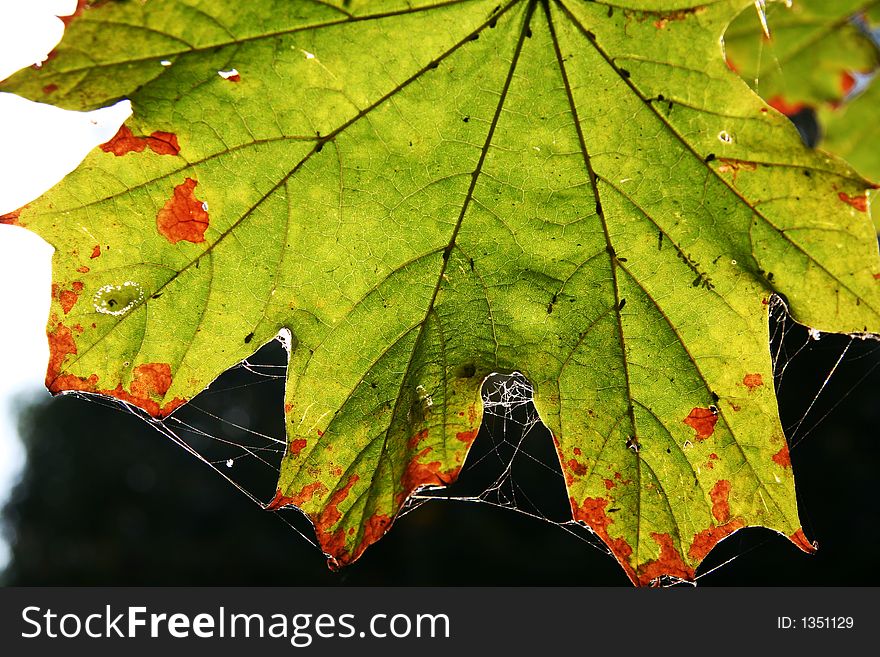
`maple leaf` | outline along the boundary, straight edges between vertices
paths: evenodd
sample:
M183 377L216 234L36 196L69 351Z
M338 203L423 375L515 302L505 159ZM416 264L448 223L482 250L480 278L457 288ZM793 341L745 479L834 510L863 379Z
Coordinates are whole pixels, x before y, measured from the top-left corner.
M689 580L713 545L743 526L769 526L811 552L798 520L790 462L777 411L768 333L770 296L784 295L794 319L826 332L879 332L880 260L869 217L870 185L844 164L803 147L788 119L769 109L725 64L720 47L724 28L749 0L622 3L633 8L576 0L404 0L222 3L157 0L146 3L108 3L82 12L48 65L12 79L5 87L35 97L48 87L60 105L87 109L124 96L132 100L136 117L53 191L14 218L56 245L48 388L109 394L164 417L283 330L292 335L285 399L288 444L272 509L292 503L309 515L332 566L350 563L387 530L414 489L454 482L481 423L481 383L490 372L522 371L533 384L536 409L553 434L574 517L601 536L632 581L643 585L664 576Z

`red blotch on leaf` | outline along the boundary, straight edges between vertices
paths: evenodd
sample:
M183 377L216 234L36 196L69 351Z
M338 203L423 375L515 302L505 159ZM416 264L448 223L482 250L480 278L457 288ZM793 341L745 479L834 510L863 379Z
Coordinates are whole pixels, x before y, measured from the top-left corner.
M856 79L850 72L846 71L842 71L840 77L840 88L844 97L848 95L852 91L856 84Z
M729 494L732 486L728 480L718 480L710 493L710 497L712 501L712 513L714 517L719 523L723 523L729 520L730 516L729 499Z
M814 554L818 548L814 542L810 542L806 537L802 529L799 529L788 538L803 551L809 554Z
M76 269L80 273L88 273L91 269L87 266L81 266Z
M790 103L782 95L777 95L767 101L769 105L778 111L788 116L792 116L805 109L806 105L802 102L796 102Z
M59 302L65 315L69 313L72 308L78 300L79 294L84 287L82 282L77 281L72 283L71 289L58 290L57 285L53 285L53 295Z
M428 431L429 430L425 429L420 431L409 439L407 445L411 450L418 446L418 444L428 437Z
M135 136L127 126L123 124L113 138L100 146L101 150L108 153L112 153L117 156L121 156L134 152L139 153L148 148L158 155L179 155L180 149L177 136L173 133L159 131L155 131L148 136Z
M570 498L573 517L576 521L585 522L603 541L611 550L613 555L624 569L631 581L635 584L640 584L640 580L635 571L629 562L629 558L633 551L630 545L622 538L611 538L608 533L608 527L613 523L613 519L609 518L604 511L609 501L603 498L588 498L584 500L582 504L578 505L574 498Z
M860 212L867 212L868 208L868 200L866 195L858 196L850 196L844 192L840 192L837 198L851 206Z
M606 490L610 490L614 488L616 485L614 481L610 479L606 478L604 480L603 479Z
M204 242L204 234L209 224L209 217L202 202L195 197L194 190L198 183L190 178L186 178L185 182L175 187L173 196L157 214L157 230L173 244L183 240L195 243Z
M307 443L308 442L304 439L299 438L292 441L289 446L289 451L292 456L298 456L302 449L306 447Z
M50 355L46 378L46 386L50 392L77 391L91 392L114 397L142 408L152 416L160 418L168 416L187 400L180 398L175 398L162 405L160 403L170 387L172 381L170 365L163 363L149 363L140 365L134 368L132 381L127 391L120 383L113 389L103 389L98 387L98 375L92 374L86 378L74 375L61 373L66 358L70 355L77 355L77 348L71 330L58 322L53 329L47 334L50 348Z
M699 440L704 440L710 437L714 433L714 429L718 419L718 415L709 408L694 407L683 422L695 430L695 438Z
M694 540L688 552L689 556L696 561L700 561L705 558L718 542L744 526L744 522L740 519L735 519L723 525L708 528L700 532L694 536Z
M790 457L789 450L787 445L783 445L781 449L771 457L774 462L782 467L787 468L791 467L791 462Z
M661 549L659 557L655 560L643 564L638 570L638 584L646 585L659 577L664 575L690 581L694 579L694 570L684 562L680 554L675 548L672 538L669 534L663 534L652 531L651 536Z
M419 486L429 484L444 485L450 482L443 477L441 470L441 461L433 461L426 463L419 460L427 456L431 451L431 447L427 447L416 454L412 455L403 472L400 482L403 490L397 497L400 501Z
M93 259L98 258L101 254L101 250L99 245L94 245L90 258Z
M49 94L53 93L58 90L58 85L53 83L49 83L51 84L45 85L42 89L43 93L48 95Z
M279 488L274 498L264 507L268 510L276 510L288 505L294 505L300 507L313 498L315 494L323 494L327 492L326 486L320 481L316 481L303 487L299 492L289 496L284 496Z
M752 374L746 374L743 380L743 384L751 391L758 387L763 386L763 381L761 373L754 373Z
M10 213L0 216L0 224L13 225L20 225L19 222L20 210L17 210Z
M479 429L474 429L474 430L456 433L456 439L464 443L469 447L473 442L476 438L479 432Z

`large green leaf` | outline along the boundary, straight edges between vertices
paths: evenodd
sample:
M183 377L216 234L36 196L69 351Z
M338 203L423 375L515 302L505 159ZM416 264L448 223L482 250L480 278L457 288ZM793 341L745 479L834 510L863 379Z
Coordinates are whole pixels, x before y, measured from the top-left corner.
M799 525L786 442L777 414L768 341L769 298L782 293L796 319L826 332L880 331L880 259L869 219L867 183L842 163L804 148L791 124L751 92L723 61L720 39L728 22L751 0L627 0L614 5L578 0L429 0L209 2L155 0L102 5L82 12L50 63L12 79L5 88L82 109L130 96L136 117L61 185L16 218L56 246L48 387L115 395L162 417L285 328L293 335L285 402L289 445L272 508L294 503L309 515L332 565L349 564L388 529L409 494L418 487L454 481L481 422L480 384L488 373L520 370L533 382L536 408L554 435L575 518L592 526L636 584L665 575L689 579L712 546L742 526L769 526L811 551Z
M820 113L821 121L826 131L821 144L822 148L845 158L862 174L874 181L880 181L880 125L877 121L877 111L880 106L880 86L875 79L864 92L840 108L832 109L823 109Z
M740 73L745 80L773 106L784 113L791 114L806 106L835 105L841 103L854 83L853 73L869 72L878 65L878 54L870 39L852 19L880 5L880 0L798 0L792 3L768 2L763 21L752 7L736 17L724 37L729 65Z

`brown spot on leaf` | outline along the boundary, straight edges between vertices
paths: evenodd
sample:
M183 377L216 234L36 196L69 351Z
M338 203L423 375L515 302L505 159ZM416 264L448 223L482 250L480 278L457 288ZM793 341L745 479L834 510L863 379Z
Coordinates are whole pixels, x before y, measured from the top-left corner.
M757 170L757 164L754 162L727 158L718 158L719 165L717 170L721 173L733 173L733 182L736 183L738 175L740 171L753 171Z
M731 485L729 481L722 479L715 484L710 493L710 497L712 501L712 513L715 519L720 523L726 522L730 519L729 496Z
M614 481L610 479L606 478L604 480L603 479L606 490L610 490L614 488L616 485Z
M87 266L81 266L76 269L80 273L88 273L91 269Z
M787 468L791 467L791 462L790 457L789 450L787 445L783 445L781 449L771 457L774 462L782 467Z
M694 536L694 540L688 552L689 556L696 561L701 561L714 547L719 542L737 530L743 527L744 523L741 519L737 518L723 525L705 529Z
M694 407L683 422L695 430L695 438L699 440L704 440L710 437L714 433L714 429L718 419L718 415L709 408Z
M101 255L101 251L100 246L96 244L93 248L90 258L93 259L97 258Z
M809 554L814 554L818 549L818 548L815 542L810 542L806 537L802 529L799 529L788 538L803 551Z
M58 90L58 85L54 83L52 83L45 85L42 89L43 93L48 95L53 93Z
M850 196L844 192L840 192L837 198L851 206L860 212L868 212L868 200L866 195L856 196Z
M657 559L646 563L638 568L638 583L645 586L657 578L664 575L690 581L694 580L694 570L685 563L674 545L672 537L668 534L652 532L651 537L660 547L660 554Z
M155 131L148 136L135 136L127 126L123 124L113 138L100 146L101 150L108 153L112 153L117 156L121 156L134 152L139 153L148 148L158 155L179 155L180 149L177 136L173 133L160 131Z
M305 439L300 438L292 441L289 445L289 451L291 455L295 457L306 447L307 443Z
M293 404L289 403L286 403L284 406L284 412L289 414L293 407Z
M743 380L743 384L751 391L758 387L763 386L763 381L761 373L753 373L751 374L746 374Z
M195 243L204 242L204 234L209 224L209 217L202 202L195 197L194 190L198 183L190 178L186 178L185 182L175 187L173 196L157 214L157 230L173 244L183 240Z

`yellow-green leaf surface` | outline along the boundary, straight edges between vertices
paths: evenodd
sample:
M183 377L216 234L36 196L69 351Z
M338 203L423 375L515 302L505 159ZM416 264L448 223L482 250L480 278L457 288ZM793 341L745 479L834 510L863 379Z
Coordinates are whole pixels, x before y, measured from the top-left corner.
M786 114L792 114L806 106L841 103L854 83L853 73L869 72L878 66L878 53L870 38L853 20L880 6L879 0L796 0L790 3L768 2L762 20L761 13L750 7L736 18L725 35L725 48L729 65L774 107Z
M11 79L4 88L79 109L131 97L135 118L58 187L20 212L16 220L55 245L49 389L102 391L164 416L284 329L292 335L285 404L289 444L272 508L296 504L309 515L332 565L349 564L386 531L413 490L454 481L481 422L480 384L490 372L522 371L533 384L536 408L554 436L575 519L592 526L636 584L667 576L689 579L715 543L743 526L768 526L812 550L800 527L786 442L778 418L768 337L770 295L783 294L795 319L826 332L880 332L880 268L866 182L842 163L804 148L789 120L773 111L726 66L720 41L727 25L751 0L622 0L613 4L572 0L179 1L103 3L81 12L51 62Z
M864 92L840 108L823 110L820 115L825 131L822 148L846 158L859 172L874 181L880 182L880 125L877 120L877 113L880 106L880 87L874 79Z

